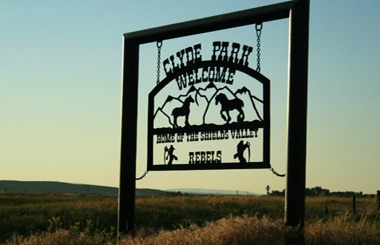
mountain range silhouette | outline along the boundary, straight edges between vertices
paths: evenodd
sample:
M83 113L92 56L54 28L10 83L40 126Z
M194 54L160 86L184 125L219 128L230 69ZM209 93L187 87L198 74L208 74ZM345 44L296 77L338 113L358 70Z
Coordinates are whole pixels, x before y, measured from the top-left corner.
M176 97L169 95L161 106L156 109L153 116L153 120L159 121L159 126L154 128L166 127L166 128L170 127L174 128L173 115L172 115L174 108L179 108L184 106L189 106L190 111L188 115L189 119L189 124L193 126L200 126L209 124L216 125L223 125L227 123L221 111L221 105L216 103L216 97L221 94L223 94L232 101L233 99L241 100L243 104L241 108L245 116L243 122L264 121L262 116L263 112L262 109L264 101L256 96L252 95L251 91L244 86L233 92L229 87L225 86L218 88L213 82L209 82L205 87L199 87L197 88L193 85L184 93ZM231 112L231 123L236 123L239 119L235 119L237 111L235 112ZM186 105L185 104L185 100L190 97L195 101ZM178 125L180 127L186 127L182 121L182 124Z

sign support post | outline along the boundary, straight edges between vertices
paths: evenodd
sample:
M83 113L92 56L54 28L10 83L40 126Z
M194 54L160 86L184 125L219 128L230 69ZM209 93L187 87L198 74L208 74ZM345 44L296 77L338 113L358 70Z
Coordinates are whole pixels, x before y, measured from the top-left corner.
M287 156L287 176L285 208L285 221L287 225L298 227L299 226L303 228L304 224L305 196L306 149L307 115L308 60L308 47L309 25L309 0L297 0L290 10L290 32L288 93L287 138L288 143Z
M136 160L137 138L137 120L138 84L139 44L130 39L124 38L123 63L123 87L122 116L121 149L120 172L118 215L118 231L120 232L133 231L135 224L135 200L136 178Z

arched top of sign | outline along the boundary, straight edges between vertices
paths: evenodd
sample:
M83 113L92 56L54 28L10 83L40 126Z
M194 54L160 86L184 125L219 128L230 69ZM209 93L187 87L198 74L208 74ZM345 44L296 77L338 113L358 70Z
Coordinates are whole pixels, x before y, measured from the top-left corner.
M200 48L193 53L198 52L198 56L193 54L193 59L186 63L176 64L171 56L163 62L165 71L167 76L153 88L149 95L148 122L148 170L228 169L259 168L269 168L269 127L270 123L269 102L270 83L269 79L248 66L248 57L252 50L249 46L244 45L239 57L238 51L242 45L233 42L234 51L230 55L216 56L214 52L210 60L201 61L200 44L195 46ZM228 41L223 43L228 46Z
M164 87L169 83L174 80L182 74L184 74L187 72L203 67L228 67L234 70L236 70L244 73L250 76L255 79L259 82L264 84L265 83L269 83L269 79L267 78L263 75L250 67L235 63L223 61L216 61L208 60L206 61L201 61L187 66L172 73L168 76L163 79L150 93L149 96L154 96Z

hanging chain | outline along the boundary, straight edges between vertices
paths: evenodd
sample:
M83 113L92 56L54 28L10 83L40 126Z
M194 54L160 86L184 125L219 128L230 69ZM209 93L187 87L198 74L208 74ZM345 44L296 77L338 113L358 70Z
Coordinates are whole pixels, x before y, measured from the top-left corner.
M143 175L137 178L136 179L136 180L140 180L144 178L147 174L147 173L150 171L146 170Z
M285 177L285 174L280 174L277 172L271 167L270 168L270 169L273 173L274 174L279 177Z
M157 85L159 84L160 80L160 67L161 57L161 53L162 41L157 41L156 45L157 47Z
M156 45L157 47L157 83L156 81L157 85L158 85L160 81L160 67L161 57L161 53L162 41L157 41ZM136 180L140 180L144 178L147 174L150 171L146 170L141 176L136 178Z
M263 27L262 23L257 23L255 27L256 31L257 41L257 66L256 71L260 73L261 68L260 64L261 58L260 56L261 56L260 50L261 52L261 43L260 45L261 39L262 27Z

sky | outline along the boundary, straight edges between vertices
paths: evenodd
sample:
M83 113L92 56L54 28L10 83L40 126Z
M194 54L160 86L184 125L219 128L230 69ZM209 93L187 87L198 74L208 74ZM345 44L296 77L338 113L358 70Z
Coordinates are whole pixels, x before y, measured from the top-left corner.
M121 107L123 34L136 31L282 2L260 0L214 1L210 0L180 1L171 0L159 1L138 0L120 1L81 0L53 1L49 0L17 1L0 0L0 180L40 180L113 186L119 186L121 122ZM378 66L380 62L380 29L379 0L360 1L348 0L312 0L310 6L309 60L306 179L306 187L320 186L331 191L361 191L365 193L375 193L380 187L379 170L380 106L380 77ZM279 173L286 173L286 122L288 58L288 19L264 23L261 39L261 73L271 80L271 166ZM137 188L154 188L158 189L193 188L239 190L254 193L265 193L267 184L274 190L283 190L286 186L286 179L275 176L267 169L252 170L150 171L144 179L137 181ZM156 85L157 50L155 42L140 46L139 81L137 175L143 174L146 169L146 143L148 94ZM255 26L248 26L177 39L164 40L162 50L163 59L184 48L200 43L206 48L214 41L230 41L256 47ZM252 55L251 65L255 68L255 59Z

